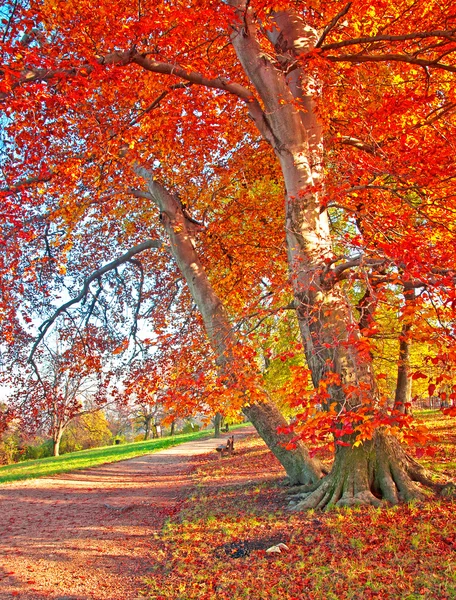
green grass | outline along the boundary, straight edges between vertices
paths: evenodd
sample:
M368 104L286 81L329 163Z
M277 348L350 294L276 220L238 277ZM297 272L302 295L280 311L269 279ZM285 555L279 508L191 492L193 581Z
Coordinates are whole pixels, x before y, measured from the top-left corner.
M0 484L26 479L33 479L92 467L108 463L124 460L151 453L190 441L212 437L214 429L206 430L185 434L179 434L175 436L139 442L97 448L67 454L60 456L26 461L0 467Z

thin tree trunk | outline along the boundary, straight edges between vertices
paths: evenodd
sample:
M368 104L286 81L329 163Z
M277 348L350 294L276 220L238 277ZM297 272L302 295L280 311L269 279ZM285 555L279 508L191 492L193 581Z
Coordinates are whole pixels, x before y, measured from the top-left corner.
M214 437L216 438L220 438L221 436L221 427L222 417L221 413L217 412L214 418Z
M54 395L52 406L52 434L53 452L53 456L59 456L60 449L60 445L63 433L65 426L62 422L59 416L58 404L56 399Z
M152 416L145 416L144 419L145 430L144 437L144 441L148 440L150 436L151 426Z
M64 429L64 428L60 426L59 425L55 431L54 430L52 442L53 440L53 456L57 457L58 456L60 455L60 445Z
M397 379L394 405L394 409L405 414L410 414L410 407L412 388L412 382L410 376L410 358L411 344L409 336L411 328L411 323L404 323L399 340L399 355L397 373Z
M406 314L399 340L399 354L397 372L397 376L394 409L405 414L410 414L411 410L410 406L412 391L412 381L410 375L411 343L411 334L412 324L410 320L411 314ZM404 290L405 308L413 307L415 300L414 290Z

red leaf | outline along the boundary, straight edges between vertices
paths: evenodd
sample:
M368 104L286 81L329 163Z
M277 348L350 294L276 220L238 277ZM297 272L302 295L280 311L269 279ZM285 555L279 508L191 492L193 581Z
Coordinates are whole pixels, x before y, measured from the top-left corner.
M413 373L412 376L411 376L413 380L422 379L427 379L427 375L424 374L420 372L417 372Z

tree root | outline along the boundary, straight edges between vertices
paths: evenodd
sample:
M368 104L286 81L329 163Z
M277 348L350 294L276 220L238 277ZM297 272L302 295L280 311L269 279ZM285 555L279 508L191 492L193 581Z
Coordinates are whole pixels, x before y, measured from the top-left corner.
M387 435L381 431L377 431L373 439L358 447L338 447L333 467L328 475L312 486L302 490L291 499L290 509L296 511L310 509L324 509L334 506L351 506L364 505L379 506L383 503L395 504L424 499L430 495L426 490L443 495L454 495L456 489L454 485L435 480L435 474L423 467L406 453L396 438Z

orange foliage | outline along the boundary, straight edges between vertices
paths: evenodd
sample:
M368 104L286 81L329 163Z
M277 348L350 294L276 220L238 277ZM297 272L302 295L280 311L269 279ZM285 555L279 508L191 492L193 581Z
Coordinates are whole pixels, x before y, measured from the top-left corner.
M353 313L344 344L363 362L370 362L380 330L376 310L395 297L398 323L413 323L412 339L432 345L432 359L452 381L455 363L455 214L456 14L450 0L351 2L298 2L299 12L320 38L315 47L296 55L294 63L280 53L273 39L278 11L294 10L296 2L261 0L242 2L123 1L49 0L8 4L4 13L0 99L4 112L2 249L1 330L15 360L26 361L38 320L52 319L56 307L83 289L87 278L104 264L146 240L164 239L164 245L131 258L91 281L79 306L68 309L81 327L91 319L109 328L103 352L110 356L134 355L156 344L165 358L159 367L144 363L147 373L173 393L168 397L192 410L199 404L191 388L205 389L204 399L214 410L228 408L225 385L209 365L215 357L203 340L202 319L194 314L193 301L167 251L162 218L146 193L136 166L141 165L178 195L203 264L240 338L238 364L249 364L254 375L238 377L236 409L245 401L245 390L257 399L259 354L263 322L276 318L288 301L302 265L287 262L283 202L283 174L273 152L283 161L282 146L270 147L271 138L252 117L252 107L265 105L233 46L233 27L241 27L240 13L256 22L256 39L265 65L278 72L291 90L294 71L314 78L307 92L313 103L311 109L298 97L276 97L277 110L314 111L323 132L322 177L301 187L298 197L288 199L287 214L309 194L317 198L318 211L330 213L333 256L324 258L328 286L337 285L352 301ZM306 422L317 438L332 432L339 437L357 430L360 442L378 425L401 427L407 420L394 414L386 418L381 401L374 412L365 402L357 412L330 409L322 416L309 407L328 401L331 386L342 386L347 397L373 395L359 383L330 382L333 364L329 366L313 392L294 377L286 391L293 406L303 404ZM358 300L369 289L369 312L358 336L351 333L362 311ZM402 309L399 297L407 289L416 290L414 306ZM444 394L446 381L433 382L423 365L411 378L425 377ZM454 389L445 400L455 403ZM336 340L321 345L330 349Z

